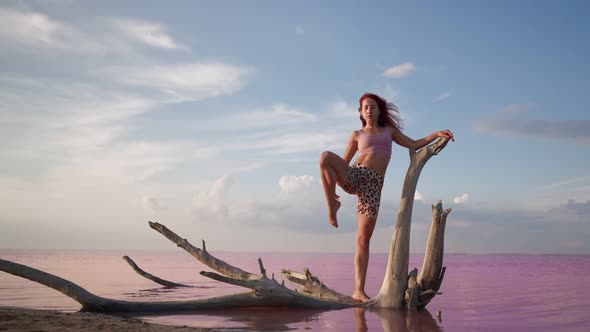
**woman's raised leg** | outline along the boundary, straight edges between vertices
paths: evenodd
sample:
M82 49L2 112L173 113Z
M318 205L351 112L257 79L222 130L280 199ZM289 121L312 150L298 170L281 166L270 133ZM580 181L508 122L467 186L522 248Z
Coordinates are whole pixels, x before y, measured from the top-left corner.
M346 172L348 166L344 160L340 156L328 151L326 151L321 154L320 161L320 165L321 177L328 209L330 224L337 228L338 227L337 216L337 212L340 207L340 202L336 200L335 190L337 182L343 183L345 182Z
M354 259L355 271L355 285L354 292L352 297L357 300L364 301L371 299L364 291L369 259L369 252L370 240L376 224L376 219L371 218L359 213L358 218L357 247Z

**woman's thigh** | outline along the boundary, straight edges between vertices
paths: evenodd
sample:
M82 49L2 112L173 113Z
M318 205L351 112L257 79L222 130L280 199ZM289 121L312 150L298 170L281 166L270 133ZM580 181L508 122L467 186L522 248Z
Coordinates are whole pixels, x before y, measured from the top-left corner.
M332 152L328 152L325 157L326 159L325 161L327 165L335 171L337 178L337 184L342 185L346 180L346 174L348 167L348 165L343 158L336 154Z

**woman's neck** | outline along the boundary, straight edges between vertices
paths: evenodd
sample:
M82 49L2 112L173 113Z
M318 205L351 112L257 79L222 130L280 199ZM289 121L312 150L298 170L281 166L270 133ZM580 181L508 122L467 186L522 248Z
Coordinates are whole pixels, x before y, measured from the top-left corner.
M369 129L369 130L373 129L377 129L381 127L376 123L374 124L367 123L364 127L364 129Z

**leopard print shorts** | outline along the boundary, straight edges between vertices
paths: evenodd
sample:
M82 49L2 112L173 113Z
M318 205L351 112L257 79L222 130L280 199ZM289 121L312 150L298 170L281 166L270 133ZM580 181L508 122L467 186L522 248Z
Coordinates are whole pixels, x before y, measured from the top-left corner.
M373 170L360 164L355 163L347 168L345 183L340 187L349 194L358 195L357 212L373 219L377 219L380 204L381 192L384 181L384 176L379 174Z

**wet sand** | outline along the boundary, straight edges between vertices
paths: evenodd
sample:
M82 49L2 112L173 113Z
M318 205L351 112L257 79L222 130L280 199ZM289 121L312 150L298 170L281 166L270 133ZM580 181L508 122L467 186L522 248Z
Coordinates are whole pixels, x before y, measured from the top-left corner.
M0 307L0 331L58 331L62 332L67 331L105 331L116 332L133 331L156 332L170 331L179 332L212 331L241 331L236 329L216 329L198 328L182 326L172 326L149 323L137 319L114 316L110 315L80 312L68 313L46 310L39 310L16 308Z

